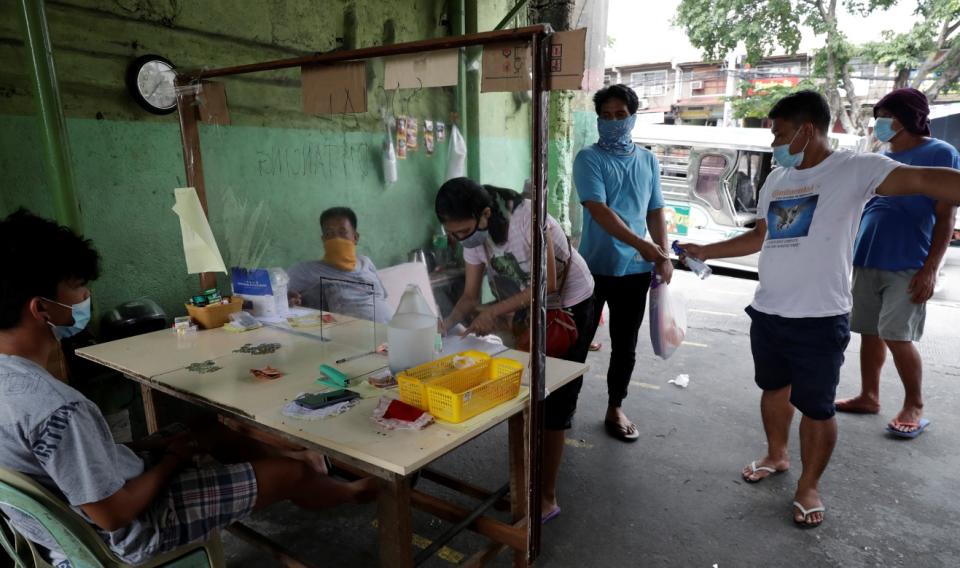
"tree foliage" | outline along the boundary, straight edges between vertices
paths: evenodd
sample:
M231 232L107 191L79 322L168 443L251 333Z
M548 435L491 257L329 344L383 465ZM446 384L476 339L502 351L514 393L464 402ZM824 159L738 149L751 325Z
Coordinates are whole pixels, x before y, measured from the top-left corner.
M815 53L814 72L834 114L848 132L864 133L867 119L860 112L861 102L856 96L850 62L856 58L866 58L896 70L898 86L910 85L923 89L931 100L956 84L960 75L960 0L917 0L916 14L921 19L906 33L883 32L883 40L862 46L852 46L838 24L838 9L860 16L892 7L898 0L682 0L673 23L685 30L692 44L703 51L705 59L720 60L742 45L746 47L747 62L755 62L778 51L794 55L799 47L801 36L800 25L809 26L823 43ZM747 116L766 105L762 98L754 105L747 103L741 105Z
M766 118L773 105L781 98L787 95L804 89L819 90L814 80L804 78L796 86L773 85L760 91L751 92L755 85L747 81L742 81L739 88L740 96L730 98L734 116L739 119L748 118L754 118L761 119Z
M906 33L896 34L891 31L883 31L881 42L872 42L863 46L862 54L882 64L892 66L897 72L897 87L906 86L923 87L931 100L950 87L957 88L957 82L960 77L960 11L960 0L921 0L915 12L921 19Z

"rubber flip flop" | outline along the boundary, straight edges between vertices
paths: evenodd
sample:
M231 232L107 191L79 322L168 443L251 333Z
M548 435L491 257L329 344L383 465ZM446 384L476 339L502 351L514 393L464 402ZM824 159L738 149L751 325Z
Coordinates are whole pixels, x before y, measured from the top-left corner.
M629 426L629 432L625 432L619 423L615 422L605 421L604 424L607 432L610 436L625 442L635 442L640 436L636 425L631 423Z
M541 521L541 525L546 525L550 521L554 519L560 515L561 511L561 507L556 507L550 511L547 515L543 516Z
M745 482L753 484L754 483L758 483L773 475L781 473L786 470L778 470L769 466L758 466L756 460L750 463L751 474L755 474L760 471L768 472L769 475L756 479L752 479L747 475L742 474L742 478Z
M905 426L912 426L916 428L909 432L905 432L895 429L892 424L888 424L886 428L888 433L896 437L906 439L913 439L918 437L929 426L930 422L928 419L921 419L919 423L905 422L901 422L898 424Z
M823 521L816 523L808 523L807 520L810 515L817 512L825 512L826 508L822 506L814 507L808 509L804 508L798 501L793 501L793 506L801 512L803 516L803 520L799 521L796 519L795 515L792 515L795 524L802 528L817 528Z

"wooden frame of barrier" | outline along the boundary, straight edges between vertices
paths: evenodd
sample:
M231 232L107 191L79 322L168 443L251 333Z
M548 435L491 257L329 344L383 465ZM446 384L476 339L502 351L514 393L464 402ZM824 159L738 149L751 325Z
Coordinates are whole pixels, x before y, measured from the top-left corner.
M514 566L531 565L539 554L541 521L540 500L540 483L542 462L543 402L545 397L546 261L545 250L547 146L550 39L553 31L549 25L541 24L521 28L340 51L213 69L179 71L176 79L178 111L187 184L195 188L204 212L208 213L198 122L197 91L190 87L205 79L297 67L320 65L513 41L530 42L532 58L532 131L533 235L530 382L531 393L529 409L510 420L510 463L526 463L528 467L511 468L509 497L514 513L514 526L497 527L498 535L478 529L484 524L480 519L471 520L467 526L492 538L497 543L488 550L469 561L469 565L482 565L506 546L516 550ZM386 566L412 566L411 542L390 542L381 544L381 560ZM413 504L447 520L462 521L470 515L446 506L430 497L416 492ZM400 494L405 483L386 484L388 491L381 495L381 510L412 502L409 486L405 495ZM150 424L156 425L152 394L145 386L144 399ZM216 286L215 274L205 273L200 276L201 290ZM409 516L397 514L398 521Z

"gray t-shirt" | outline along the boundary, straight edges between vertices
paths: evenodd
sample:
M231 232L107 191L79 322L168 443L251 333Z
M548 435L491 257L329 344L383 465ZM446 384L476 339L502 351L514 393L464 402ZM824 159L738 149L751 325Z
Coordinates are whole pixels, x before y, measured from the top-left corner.
M386 292L371 260L367 257L358 254L355 271L342 271L321 261L310 261L296 264L287 271L290 279L289 291L301 294L304 306L386 324L393 317L386 303Z
M0 466L28 475L60 497L89 522L79 506L108 498L122 488L127 481L143 474L144 461L127 447L116 443L99 409L75 389L51 376L44 368L24 358L0 354ZM127 562L139 563L150 557L159 544L162 508L152 507L127 527L110 532L94 527L111 549ZM58 547L46 530L30 517L4 506L4 510L24 537L57 552Z

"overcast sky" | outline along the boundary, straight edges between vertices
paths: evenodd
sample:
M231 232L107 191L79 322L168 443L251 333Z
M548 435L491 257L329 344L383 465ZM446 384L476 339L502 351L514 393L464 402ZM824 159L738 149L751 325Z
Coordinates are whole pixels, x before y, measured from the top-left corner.
M615 46L607 50L605 66L670 61L685 62L701 60L701 52L690 45L683 30L670 27L670 21L674 17L679 0L609 0L608 36L615 39ZM902 0L895 7L883 12L877 12L864 19L844 13L840 14L840 27L854 44L878 40L882 31L889 29L899 32L907 31L916 19L912 13L916 6L916 1ZM822 45L822 41L808 31L805 35L800 50L808 52Z

